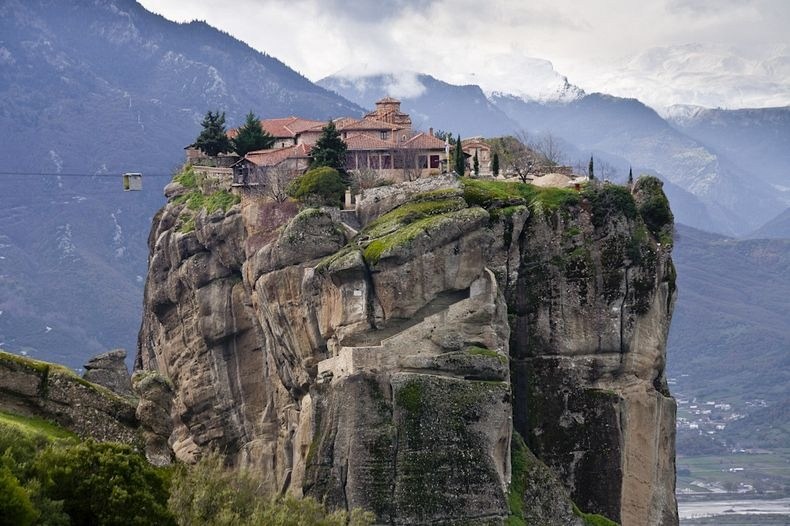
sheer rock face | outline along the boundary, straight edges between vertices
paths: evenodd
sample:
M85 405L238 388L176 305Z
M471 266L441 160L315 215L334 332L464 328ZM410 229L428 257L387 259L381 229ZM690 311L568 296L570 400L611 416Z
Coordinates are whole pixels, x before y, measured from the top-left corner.
M557 214L528 221L518 240L522 257L517 278L508 288L508 304L511 310L511 365L514 387L514 426L525 438L532 451L560 476L581 510L602 514L625 525L652 524L676 524L674 440L676 402L669 396L665 375L665 346L675 294L674 275L669 249L658 244L636 218L600 207L591 213Z
M213 447L226 452L231 462L256 471L266 491L313 495L334 506L373 509L380 521L395 524L500 524L507 517L511 435L514 428L557 475L584 511L602 513L632 524L677 524L674 490L674 405L663 378L664 346L673 297L669 253L648 236L635 241L640 219L615 213L594 227L588 202L557 212L530 213L524 205L500 216L483 208L446 201L411 225L406 238L387 238L391 231L373 220L404 202L392 188L368 192L358 211L365 229L353 241L329 212L247 200L225 213L199 214L193 232L179 232L181 206L171 201L155 219L149 243L151 252L136 370L156 371L172 385L172 395L157 391L147 399L144 427L151 454L163 460L162 445L166 440L176 458L191 462ZM408 200L445 199L412 188ZM373 237L390 240L374 254L366 248ZM458 201L461 190L455 181L440 184ZM636 263L634 250L646 252Z

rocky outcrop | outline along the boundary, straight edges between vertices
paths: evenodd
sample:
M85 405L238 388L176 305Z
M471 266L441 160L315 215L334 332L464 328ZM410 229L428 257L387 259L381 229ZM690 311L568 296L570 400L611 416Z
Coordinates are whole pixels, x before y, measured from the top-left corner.
M675 403L669 395L665 377L665 346L674 297L674 270L670 257L671 246L662 245L648 230L625 188L611 186L598 189L579 203L580 214L551 213L528 221L518 240L522 258L516 280L508 290L508 303L511 308L511 352L515 402L514 423L534 453L551 467L567 485L575 502L585 511L599 513L625 524L677 524L674 501L674 449Z
M500 524L513 513L521 521L546 513L548 525L577 523L567 497L542 497L535 484L524 484L522 498L539 504L514 510L510 452L513 429L520 431L536 456L530 473L556 475L563 485L555 495L570 495L584 512L600 513L627 524L677 524L674 490L674 405L664 381L664 345L675 290L668 244L660 244L653 213L649 228L630 192L616 186L592 186L580 193L503 183L438 179L367 191L357 206L362 231L344 227L336 213L246 198L229 210L193 215L176 195L156 217L149 241L151 253L136 368L140 376L156 372L157 381L136 382L149 458L165 463L169 454L188 462L215 448L225 453L229 461L254 471L266 491L312 495L340 508L361 507L374 511L381 522L392 524Z
M92 357L84 366L85 370L83 378L88 381L105 387L118 394L128 396L133 396L130 378L125 362L126 351L122 349L115 349Z
M28 416L41 417L55 422L81 437L104 441L115 441L135 445L139 444L138 425L135 415L136 399L119 395L102 386L86 381L65 367L0 351L0 410Z

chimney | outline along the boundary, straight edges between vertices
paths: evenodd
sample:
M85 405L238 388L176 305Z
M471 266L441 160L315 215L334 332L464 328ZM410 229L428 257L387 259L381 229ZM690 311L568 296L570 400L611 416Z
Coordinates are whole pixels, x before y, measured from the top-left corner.
M433 129L431 126L429 129L429 135L431 136L435 135L433 133Z

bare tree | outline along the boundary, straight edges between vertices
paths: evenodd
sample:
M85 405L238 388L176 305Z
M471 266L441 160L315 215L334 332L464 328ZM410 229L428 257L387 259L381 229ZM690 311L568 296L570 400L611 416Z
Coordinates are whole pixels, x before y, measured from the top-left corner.
M288 197L287 190L289 185L298 174L298 171L289 166L287 162L283 162L278 165L270 167L265 171L264 182L265 186L264 191L266 195L270 197L275 201L279 203L286 201Z
M601 180L612 180L616 176L617 172L616 168L612 165L605 161L600 159L596 159L595 167L599 175Z
M352 184L356 190L364 190L378 186L381 182L381 178L376 170L369 168L361 168L356 170L352 170L350 173L352 181Z
M499 155L500 163L503 173L507 176L515 176L525 183L529 180L529 176L533 171L536 165L536 158L534 152L528 147L524 141L528 140L528 135L523 131L517 133L518 137L509 136L498 139L494 146L495 150Z
M564 154L559 139L549 132L546 132L530 144L535 150L543 156L550 165L559 165L564 157Z
M399 147L395 154L402 170L404 181L413 181L421 177L422 169L419 164L419 154L420 150L416 148L406 147Z

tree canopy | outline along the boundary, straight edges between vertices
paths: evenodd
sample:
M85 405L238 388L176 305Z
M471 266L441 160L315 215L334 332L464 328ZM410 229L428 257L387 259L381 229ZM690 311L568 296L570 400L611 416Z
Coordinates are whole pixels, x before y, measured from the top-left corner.
M459 176L463 176L465 172L465 160L461 142L460 135L459 134L455 144L454 153L454 170Z
M245 124L238 129L236 137L232 140L233 148L236 154L243 158L249 152L258 150L271 148L274 144L275 138L261 127L260 119L251 111L246 115Z
M322 128L322 133L318 140L310 152L311 169L326 167L332 168L342 175L346 174L345 167L345 158L347 147L336 128L334 123L330 120L325 127Z
M339 172L333 168L323 166L308 171L303 175L294 180L288 190L290 196L309 205L316 205L341 206L346 186Z
M225 153L232 150L232 144L226 133L225 122L225 113L208 111L201 124L203 129L195 141L194 146L202 151L207 155L211 157L215 157L221 153Z

